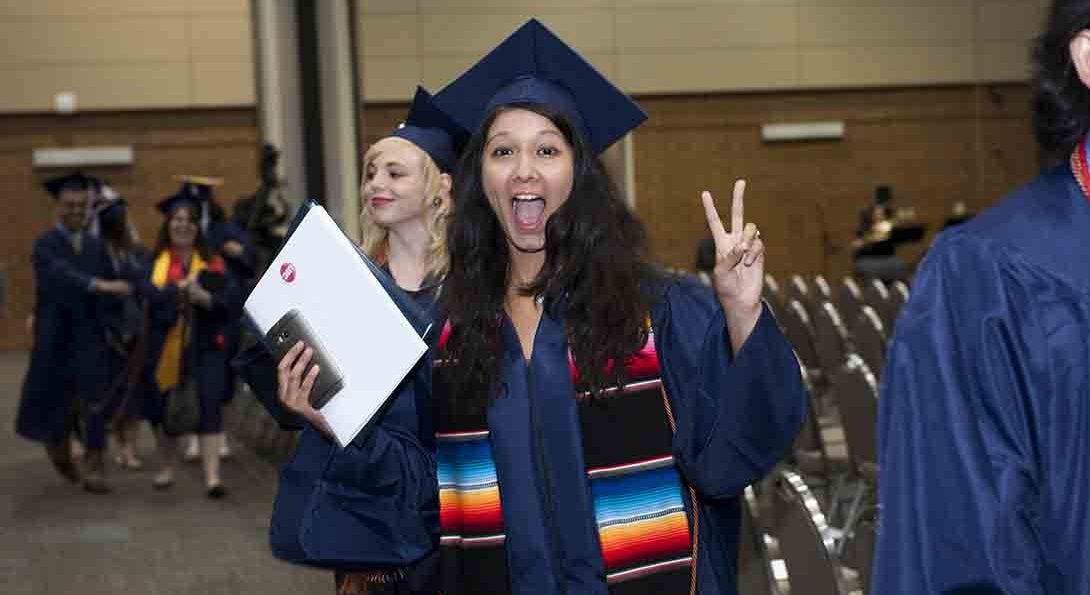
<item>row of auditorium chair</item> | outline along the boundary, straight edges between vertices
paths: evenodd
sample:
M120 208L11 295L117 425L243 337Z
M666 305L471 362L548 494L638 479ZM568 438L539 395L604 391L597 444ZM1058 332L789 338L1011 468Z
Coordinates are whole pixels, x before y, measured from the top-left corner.
M873 279L861 284L849 276L842 279L835 293L826 280L819 274L810 283L799 275L793 275L783 288L772 276L766 276L764 295L808 373L819 388L823 388L827 380L832 378L850 353L858 353L875 373L879 373L885 361L885 349L900 310L908 299L909 290L905 283L898 281L888 286L880 280Z
M756 595L854 595L867 593L877 522L877 423L879 378L885 359L885 351L898 315L909 296L909 287L901 281L888 285L876 280L862 283L850 278L842 279L835 291L821 275L808 280L796 274L782 285L769 275L766 279L764 296L798 356L811 397L811 411L789 460L764 480L748 489L743 506L742 530L739 546L739 592Z

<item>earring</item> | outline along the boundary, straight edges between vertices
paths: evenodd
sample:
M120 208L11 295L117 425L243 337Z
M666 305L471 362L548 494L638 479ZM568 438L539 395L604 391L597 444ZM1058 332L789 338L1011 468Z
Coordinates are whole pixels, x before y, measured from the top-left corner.
M434 197L432 202L433 206L433 207L438 208L441 204L441 198L437 196L435 197Z

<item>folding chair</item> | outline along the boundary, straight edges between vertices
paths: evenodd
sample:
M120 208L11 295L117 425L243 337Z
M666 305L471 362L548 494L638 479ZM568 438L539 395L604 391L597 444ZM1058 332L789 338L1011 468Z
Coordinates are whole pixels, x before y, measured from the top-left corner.
M879 374L884 367L885 357L889 338L886 325L880 316L873 307L866 305L861 308L860 313L853 324L850 330L851 341L855 352L865 361L872 372Z
M831 378L843 364L847 348L848 338L848 332L835 306L829 300L820 304L816 311L813 327L817 357L825 378Z
M791 344L805 368L811 375L811 379L820 386L822 382L820 362L815 347L813 330L810 315L806 308L797 299L793 299L788 302L782 315L778 317L778 321L786 337Z
M834 543L828 524L817 500L801 477L793 471L781 469L777 474L773 500L774 525L780 552L787 570L791 595L849 595L843 583L843 571L834 553Z
M765 534L756 519L759 513L755 495L752 488L746 488L746 497L741 499L741 519L738 544L737 581L739 592L745 595L780 595L772 569L771 558L765 540Z

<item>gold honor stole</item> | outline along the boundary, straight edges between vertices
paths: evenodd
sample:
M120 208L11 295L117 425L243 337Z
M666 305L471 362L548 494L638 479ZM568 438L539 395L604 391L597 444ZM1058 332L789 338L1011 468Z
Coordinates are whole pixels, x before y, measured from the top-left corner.
M660 366L652 335L643 349L626 363L630 380L624 390L612 389L593 403L583 395L578 400L587 478L592 498L606 575L611 594L641 593L652 584L661 593L695 593L697 543L695 494L683 481L671 455L674 423L661 379ZM440 500L441 553L443 574L453 569L456 576L443 577L446 584L459 583L459 593L507 593L507 581L504 528L500 489L484 419L474 431L441 431L437 433ZM620 426L632 429L620 435L615 430Z
M182 322L180 318L168 331L160 357L156 367L155 378L160 391L164 392L178 385L181 372L180 363L182 348ZM156 258L153 264L151 282L158 290L163 288L169 283L181 280L181 262L174 258L172 250L163 250ZM208 264L203 260L195 249L191 257L186 278L191 281L195 280L200 272L208 268ZM172 264L175 268L174 275L171 274Z

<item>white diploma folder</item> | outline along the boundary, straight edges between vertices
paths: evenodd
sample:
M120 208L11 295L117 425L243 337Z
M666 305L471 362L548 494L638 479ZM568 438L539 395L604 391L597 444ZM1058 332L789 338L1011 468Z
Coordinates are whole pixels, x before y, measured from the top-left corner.
M319 410L342 447L347 446L374 416L427 350L427 346L368 264L363 255L322 207L312 204L251 293L244 306L246 313L263 336L290 310L297 310L320 341L324 352L333 360L343 380L342 386Z

